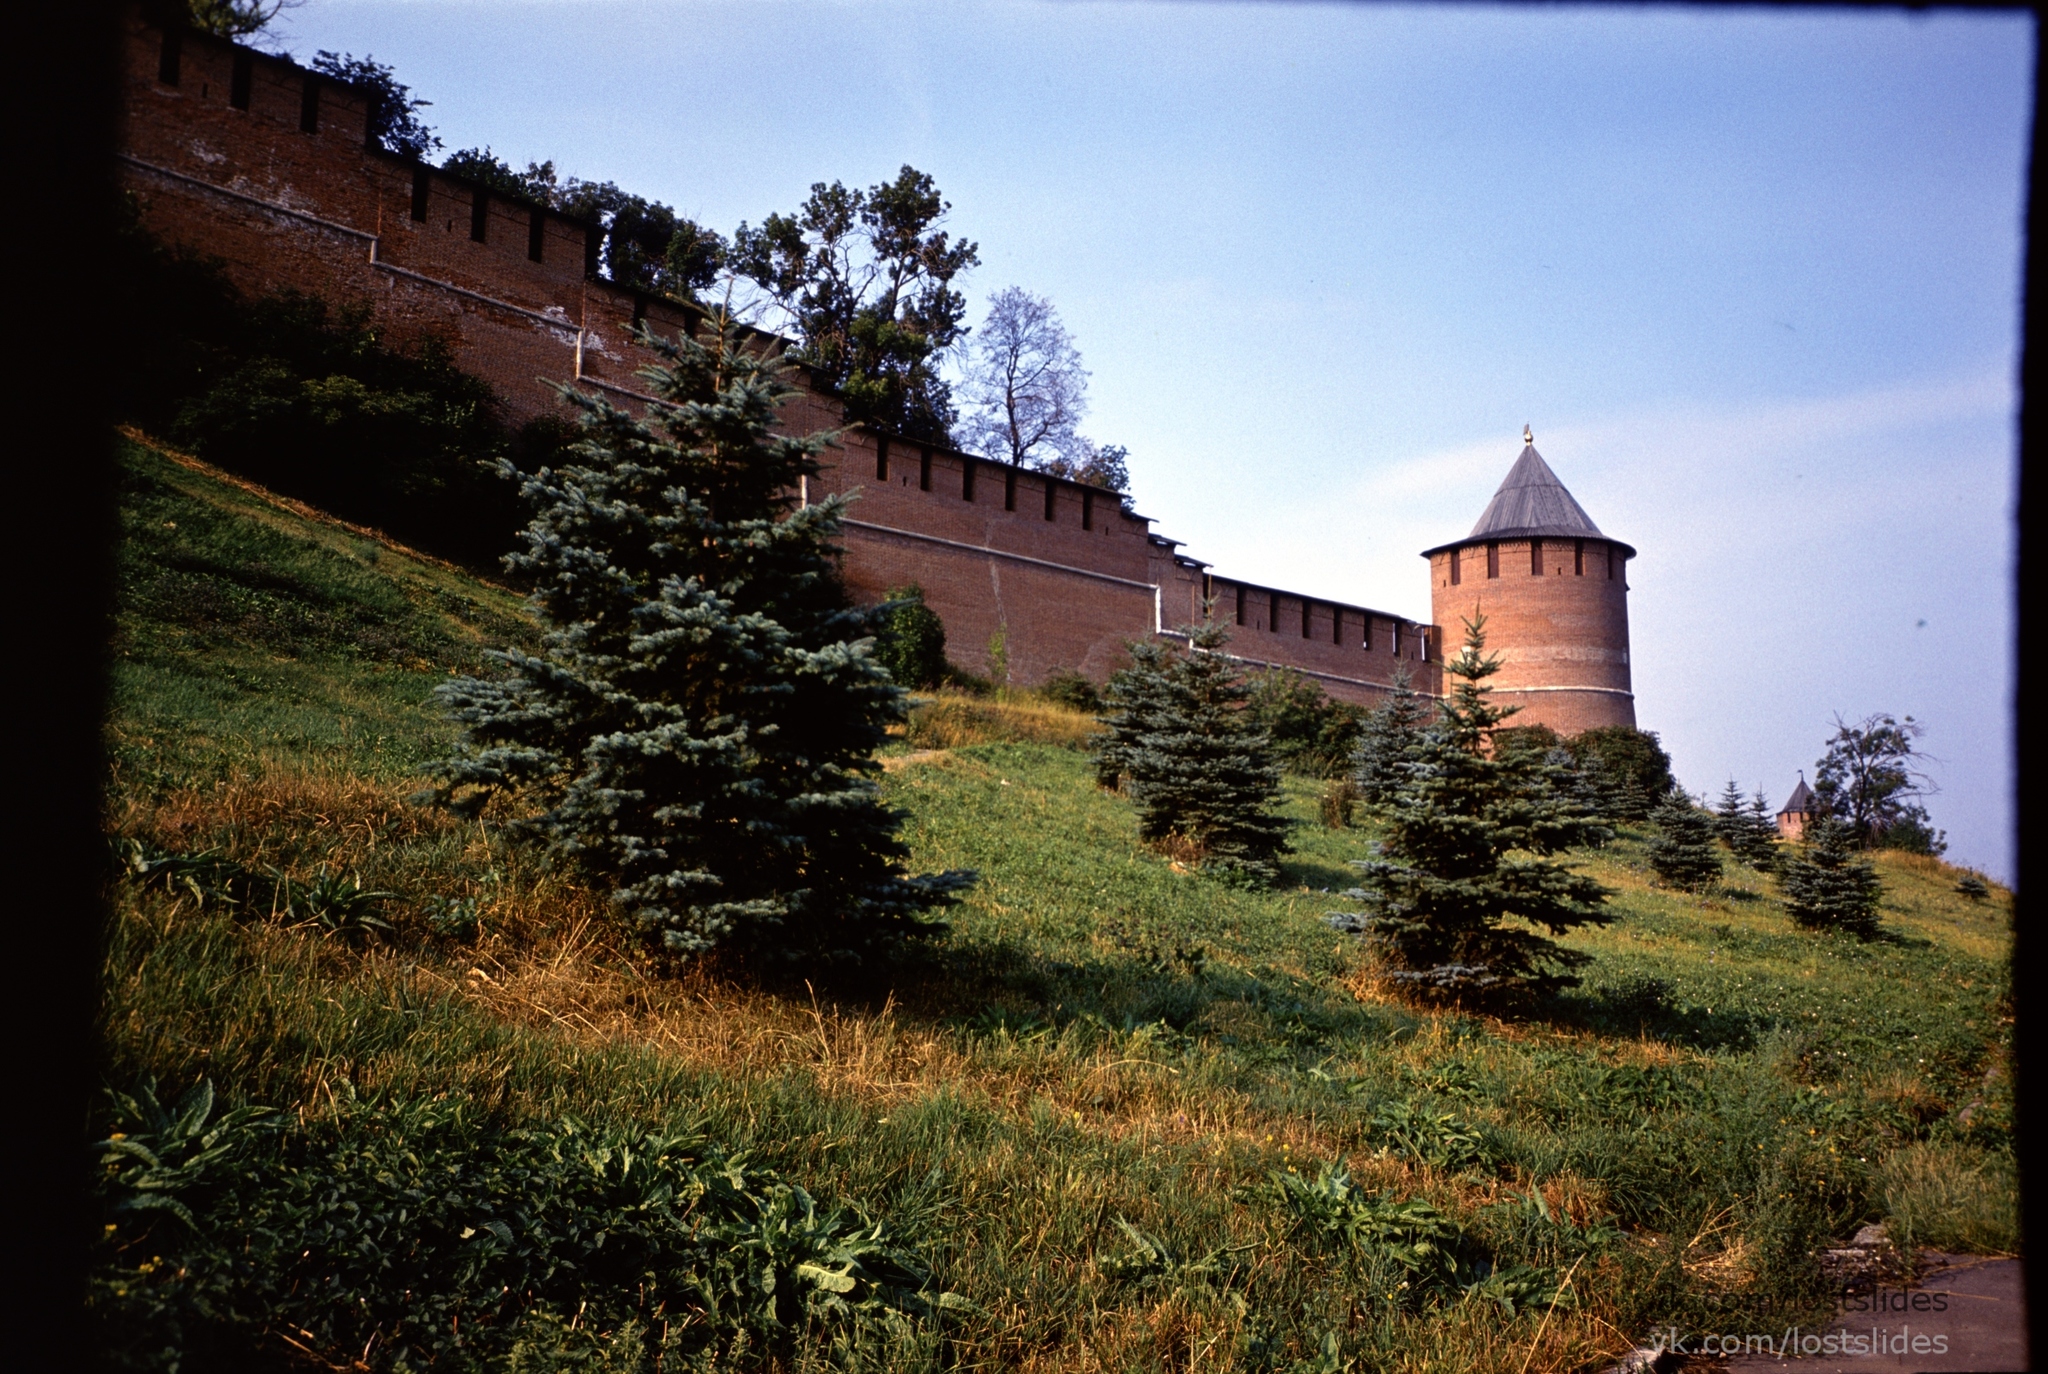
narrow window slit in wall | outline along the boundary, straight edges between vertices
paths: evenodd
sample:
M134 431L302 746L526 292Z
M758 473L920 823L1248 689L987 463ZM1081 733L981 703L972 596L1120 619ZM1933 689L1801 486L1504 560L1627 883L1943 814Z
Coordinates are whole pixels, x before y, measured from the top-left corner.
M159 82L164 85L176 86L180 83L183 29L174 24L166 26L163 32L159 58Z
M1246 589L1240 585L1235 590L1235 624L1242 627L1246 622Z
M487 241L489 206L489 193L484 187L474 187L471 214L470 236L473 241L482 243ZM644 307L637 303L635 321L637 322Z
M878 436L876 442L876 476L877 480L886 482L889 478L889 440L887 436Z
M365 111L363 145L366 150L375 151L379 146L379 116L381 109L381 99L375 92L367 93L365 104Z
M546 219L544 210L536 206L530 212L527 253L529 260L538 263L543 261Z
M1361 617L1363 624L1362 631L1361 648L1367 651L1371 650L1373 641L1373 618L1370 614L1366 614Z
M318 77L308 71L302 75L302 92L299 127L301 132L314 135L318 131L320 90Z
M1306 640L1312 637L1311 621L1312 613L1312 605L1305 597L1302 602L1301 627L1301 637Z
M1453 586L1461 585L1461 549L1452 549L1448 557L1449 583Z
M975 498L975 488L978 464L976 459L971 456L962 456L962 499L972 503Z
M414 222L425 222L428 214L431 185L431 172L424 164L415 168L412 181L410 216Z
M250 53L237 51L231 69L230 100L231 108L246 111L250 109L253 80L253 58Z
M1341 646L1343 642L1342 633L1343 612L1341 608L1332 606L1332 641L1333 645Z
M1269 594L1270 602L1267 628L1270 633L1279 633L1281 596L1275 591Z
M1006 467L1005 478L1005 484L1004 507L1005 511L1015 511L1016 505L1017 467L1013 464Z
M1584 547L1585 541L1581 539L1574 539L1574 576L1584 576Z
M1616 560L1614 547L1610 544L1606 546L1607 574L1608 580L1614 580L1615 574L1615 564Z
M919 486L921 491L929 492L931 488L932 456L930 448L921 448L920 453Z
M1531 566L1531 576L1540 576L1544 575L1542 539L1532 538L1530 542Z
M603 231L600 226L593 224L587 226L585 232L584 257L584 274L586 278L596 278L599 272L600 259Z
M1082 495L1082 527L1084 531L1090 531L1094 528L1093 521L1093 491L1084 488Z
M1055 505L1057 489L1057 482L1052 478L1047 476L1044 480L1044 500L1043 519L1052 522L1055 518Z
M1499 542L1489 542L1486 547L1486 558L1487 570L1486 574L1489 579L1497 579L1499 575Z

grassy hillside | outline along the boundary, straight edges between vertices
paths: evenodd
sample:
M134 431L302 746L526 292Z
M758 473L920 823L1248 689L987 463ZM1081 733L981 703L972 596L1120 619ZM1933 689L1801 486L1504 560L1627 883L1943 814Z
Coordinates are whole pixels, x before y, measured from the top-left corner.
M1516 1024L1415 1010L1379 995L1354 943L1322 925L1370 836L1316 828L1313 790L1291 787L1298 848L1280 890L1253 893L1181 871L1137 846L1128 803L1092 787L1078 720L1049 707L938 701L925 707L882 778L920 866L982 870L948 937L903 963L808 988L734 984L701 967L668 977L612 932L598 896L506 841L499 816L469 826L406 804L421 765L450 739L427 696L435 680L534 630L508 593L129 445L109 825L118 834L301 885L325 870L382 891L391 932L368 939L173 888L125 885L106 972L105 1033L112 1086L158 1080L162 1097L209 1077L227 1102L280 1108L293 1159L341 1159L438 1111L472 1153L525 1139L693 1130L698 1152L885 1221L899 1253L930 1270L925 1302L839 1338L735 1339L696 1344L687 1318L591 1288L581 1301L506 1318L436 1367L653 1369L660 1349L732 1366L839 1363L901 1368L1587 1370L1660 1324L1771 1331L1828 1306L1809 1255L1871 1219L1927 1246L2004 1252L2016 1244L2006 1043L2009 894L1971 904L1940 863L1883 855L1886 938L1870 945L1795 932L1767 880L1737 873L1705 899L1653 889L1636 835L1574 860L1617 891L1613 926L1572 940L1598 957L1587 985L1545 1022ZM413 1367L373 1291L317 1332L259 1312L233 1336L275 1354ZM129 1229L103 1259L107 1310L166 1289L151 1264L182 1232ZM482 933L447 933L462 902Z

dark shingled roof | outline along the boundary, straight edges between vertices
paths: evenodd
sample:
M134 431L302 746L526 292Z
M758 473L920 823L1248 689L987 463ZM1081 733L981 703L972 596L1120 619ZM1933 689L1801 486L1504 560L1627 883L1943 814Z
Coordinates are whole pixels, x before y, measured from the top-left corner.
M1811 813L1814 809L1814 797L1802 775L1796 787L1778 814L1802 814Z
M1466 539L1470 540L1538 536L1606 538L1544 461L1532 444L1526 446Z

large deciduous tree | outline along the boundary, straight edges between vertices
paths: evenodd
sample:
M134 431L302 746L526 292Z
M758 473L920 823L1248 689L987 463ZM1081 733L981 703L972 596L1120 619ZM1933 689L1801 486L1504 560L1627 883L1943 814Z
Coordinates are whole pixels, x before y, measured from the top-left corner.
M1903 839L1899 847L1934 853L1939 840L1919 799L1936 790L1919 764L1927 757L1915 747L1925 728L1909 715L1901 719L1880 712L1851 725L1836 715L1836 730L1817 764L1814 791L1820 809L1846 824L1854 842L1864 848L1879 848Z
M1587 822L1542 774L1543 762L1526 753L1493 750L1493 732L1516 709L1495 707L1485 682L1500 668L1500 659L1485 654L1484 617L1468 620L1463 651L1444 668L1457 684L1435 720L1392 760L1388 799L1374 809L1383 826L1378 858L1357 863L1363 884L1346 895L1364 904L1363 912L1334 914L1331 924L1363 934L1378 954L1387 980L1431 1000L1501 1006L1519 1005L1577 983L1572 971L1589 959L1510 919L1557 934L1611 919L1601 908L1609 894L1602 885L1544 857L1586 836Z
M797 334L802 358L842 396L848 419L873 422L910 438L950 443L955 410L940 368L944 357L964 335L965 299L953 286L954 278L979 262L975 243L954 240L938 226L949 209L931 177L905 165L895 180L859 190L838 182L813 184L810 196L794 214L770 214L757 229L743 223L733 236L729 265L734 276L752 283L763 296L752 308L760 323Z
M462 748L439 765L438 800L472 811L497 792L526 804L518 827L606 884L620 913L671 952L686 956L722 946L789 958L852 957L933 927L922 914L947 903L970 874L907 875L897 813L882 803L871 778L887 726L903 716L904 695L869 653L875 613L850 606L834 572L843 501L836 496L799 508L790 495L817 466L828 435L777 436L777 410L794 389L782 380L783 360L742 347L743 328L716 314L705 342L641 337L666 360L640 373L656 398L643 420L598 397L565 390L584 423L570 463L527 476L523 490L536 515L509 566L533 580L533 604L548 628L542 652L496 651L504 675L448 682L439 694L466 732Z
M1055 462L1077 467L1093 456L1094 446L1079 434L1078 425L1086 413L1088 372L1050 301L1015 286L996 292L971 345L961 397L970 408L957 431L961 443L985 456L1020 466L1041 468Z
M1080 434L1077 425L1086 412L1088 372L1050 300L1010 286L991 298L988 315L974 337L961 396L970 408L955 432L960 444L988 457L1113 490L1129 498L1128 449L1120 445L1098 445Z

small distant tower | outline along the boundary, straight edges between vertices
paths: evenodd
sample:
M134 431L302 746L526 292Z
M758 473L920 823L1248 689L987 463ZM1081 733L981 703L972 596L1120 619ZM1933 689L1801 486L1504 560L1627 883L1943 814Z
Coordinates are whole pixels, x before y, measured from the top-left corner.
M1467 537L1425 551L1431 570L1433 620L1440 629L1446 661L1456 654L1464 622L1478 612L1486 615L1487 651L1500 657L1504 666L1490 681L1500 704L1521 706L1511 725L1543 724L1568 737L1596 727L1635 724L1630 668L1626 568L1636 549L1603 535L1533 447L1533 433L1525 426L1524 449Z
M1796 787L1776 815L1776 824L1781 837L1787 840L1797 841L1803 838L1815 808L1815 798L1804 779L1802 770Z

